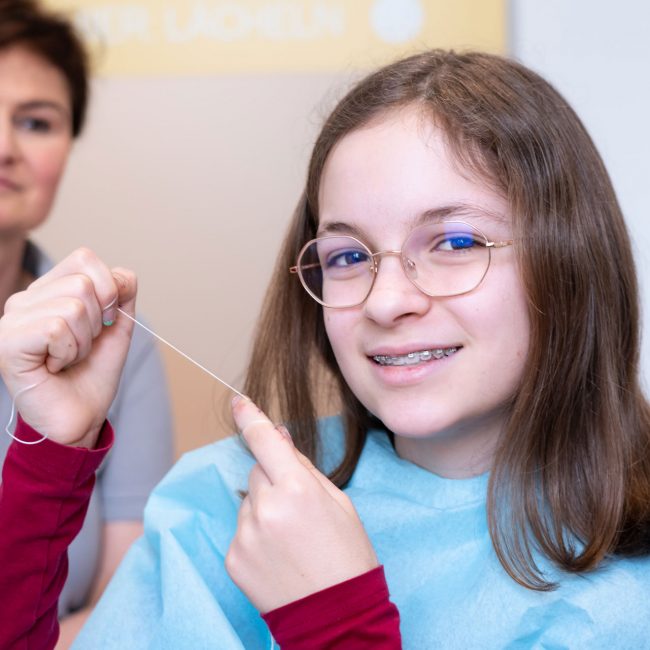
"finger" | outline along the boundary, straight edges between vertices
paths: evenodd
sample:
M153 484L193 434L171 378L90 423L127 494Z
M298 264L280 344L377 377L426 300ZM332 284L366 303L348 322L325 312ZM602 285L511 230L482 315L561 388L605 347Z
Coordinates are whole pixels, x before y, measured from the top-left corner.
M253 504L262 491L272 487L271 481L262 468L257 462L251 470L249 474L248 487L248 495Z
M297 449L295 449L295 454L300 462L319 482L330 494L337 496L341 494L341 490L334 485L327 476L324 475L313 463L310 459ZM293 443L290 432L285 425L281 424L275 427Z
M10 315L15 330L26 332L21 338L24 342L32 341L22 352L37 356L42 364L44 361L51 372L57 372L63 367L83 359L90 353L93 339L92 327L83 301L75 298L56 298L43 303L37 303L21 313L14 312ZM40 343L34 336L40 336Z
M68 353L60 357L57 355L53 357L48 348L48 356L46 364L50 372L57 372L64 367L74 364L86 358L90 353L92 346L94 331L85 304L81 300L68 298L57 301L56 310L58 316L54 318L61 318L67 326L67 331L64 336L69 347ZM59 362L65 355L67 362L60 366ZM69 340L70 336L74 339L74 345ZM61 344L56 344L58 350Z
M238 513L238 528L240 528L243 520L247 518L252 512L252 505L250 497L247 494L242 500Z
M274 424L248 399L239 398L233 402L233 416L238 428L252 453L273 485L291 472L304 471L302 465L298 460L292 443L288 438L275 428Z
M45 365L50 373L55 374L74 362L78 358L79 350L76 338L65 319L60 317L55 317L47 320L43 327L49 340L47 345Z
M103 317L105 325L111 324L117 319L118 313L118 307L133 318L135 315L135 303L137 291L137 279L134 273L127 269L120 267L111 268L111 274L116 287L117 293L114 299L111 303L104 306Z
M81 248L76 250L47 273L36 280L30 287L38 288L56 279L70 275L80 274L88 277L92 283L96 297L101 309L114 303L118 295L118 289L110 270L93 251L87 248Z
M135 311L135 301L137 290L137 282L135 274L127 269L117 268L112 271L111 277L116 287L115 302L111 305L107 303L108 310L103 309L102 320L107 319L107 325L102 328L102 333L93 342L92 353L87 359L89 369L95 368L113 382L118 380L123 367L130 344L135 323L132 315Z
M332 497L339 502L347 501L347 498L343 492L326 476L312 463L312 461L299 451L296 449L296 455L299 461L318 481L321 485L328 493Z
M22 312L22 318L26 320L30 319L35 311L46 305L59 304L64 309L61 316L72 315L79 305L73 309L69 306L66 310L65 300L76 301L84 305L84 311L94 337L98 336L102 329L101 308L96 296L94 286L90 278L82 274L73 274L52 280L46 284L35 286L26 291L12 297L8 303L9 313Z

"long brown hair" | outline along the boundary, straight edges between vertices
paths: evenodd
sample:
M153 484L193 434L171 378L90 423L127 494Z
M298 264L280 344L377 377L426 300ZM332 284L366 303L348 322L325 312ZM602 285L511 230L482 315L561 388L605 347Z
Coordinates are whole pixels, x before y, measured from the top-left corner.
M366 77L343 98L326 121L313 149L306 185L284 243L258 328L245 390L265 409L279 408L278 416L290 424L297 446L318 461L317 408L320 387L332 381L338 394L346 433L345 458L331 477L341 487L348 481L360 456L370 417L347 386L337 366L324 329L321 308L287 272L305 241L315 236L318 222L318 192L323 166L334 145L347 134L390 111L409 105L416 106L446 132L455 155L501 190L511 206L520 267L529 302L530 347L523 375L493 462L488 493L488 515L491 538L500 561L512 578L528 588L545 590L554 586L534 561L539 551L565 571L581 572L596 568L607 555L650 553L650 410L638 384L639 314L636 276L626 227L607 172L588 134L569 105L545 80L516 62L492 55L434 50L403 59Z

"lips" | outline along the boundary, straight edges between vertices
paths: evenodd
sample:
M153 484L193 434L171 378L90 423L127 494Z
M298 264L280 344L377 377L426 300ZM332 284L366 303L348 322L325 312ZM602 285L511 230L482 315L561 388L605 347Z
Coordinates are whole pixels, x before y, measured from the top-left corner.
M458 345L446 346L438 345L431 347L417 347L413 348L408 351L399 352L392 350L378 350L368 355L373 362L381 366L412 366L442 359L449 357L457 353L462 346Z
M20 190L20 185L9 179L5 177L0 176L0 190L4 189L9 190L16 191Z

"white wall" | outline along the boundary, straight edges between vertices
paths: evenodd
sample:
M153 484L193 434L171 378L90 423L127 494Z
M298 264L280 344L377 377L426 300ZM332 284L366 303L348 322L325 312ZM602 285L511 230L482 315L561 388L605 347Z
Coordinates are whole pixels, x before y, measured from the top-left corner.
M641 282L646 324L644 330L642 364L646 386L650 385L650 291L650 131L648 124L650 113L650 4L639 0L510 0L510 41L512 54L553 83L575 108L593 137L610 173L630 229Z

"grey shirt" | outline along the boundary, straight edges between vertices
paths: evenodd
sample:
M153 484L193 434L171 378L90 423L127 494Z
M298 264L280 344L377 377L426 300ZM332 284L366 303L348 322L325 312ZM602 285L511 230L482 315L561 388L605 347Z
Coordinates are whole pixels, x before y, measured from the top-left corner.
M136 326L116 398L109 411L108 417L115 431L115 444L100 468L83 528L69 549L69 575L59 601L59 614L63 615L79 608L85 604L99 564L102 525L108 521L142 520L144 506L150 492L170 467L173 460L172 422L163 367L153 338ZM35 277L41 276L53 266L51 262L33 243L28 242L22 266ZM3 432L11 413L11 401L4 384L0 379L0 465L4 460L11 438Z

